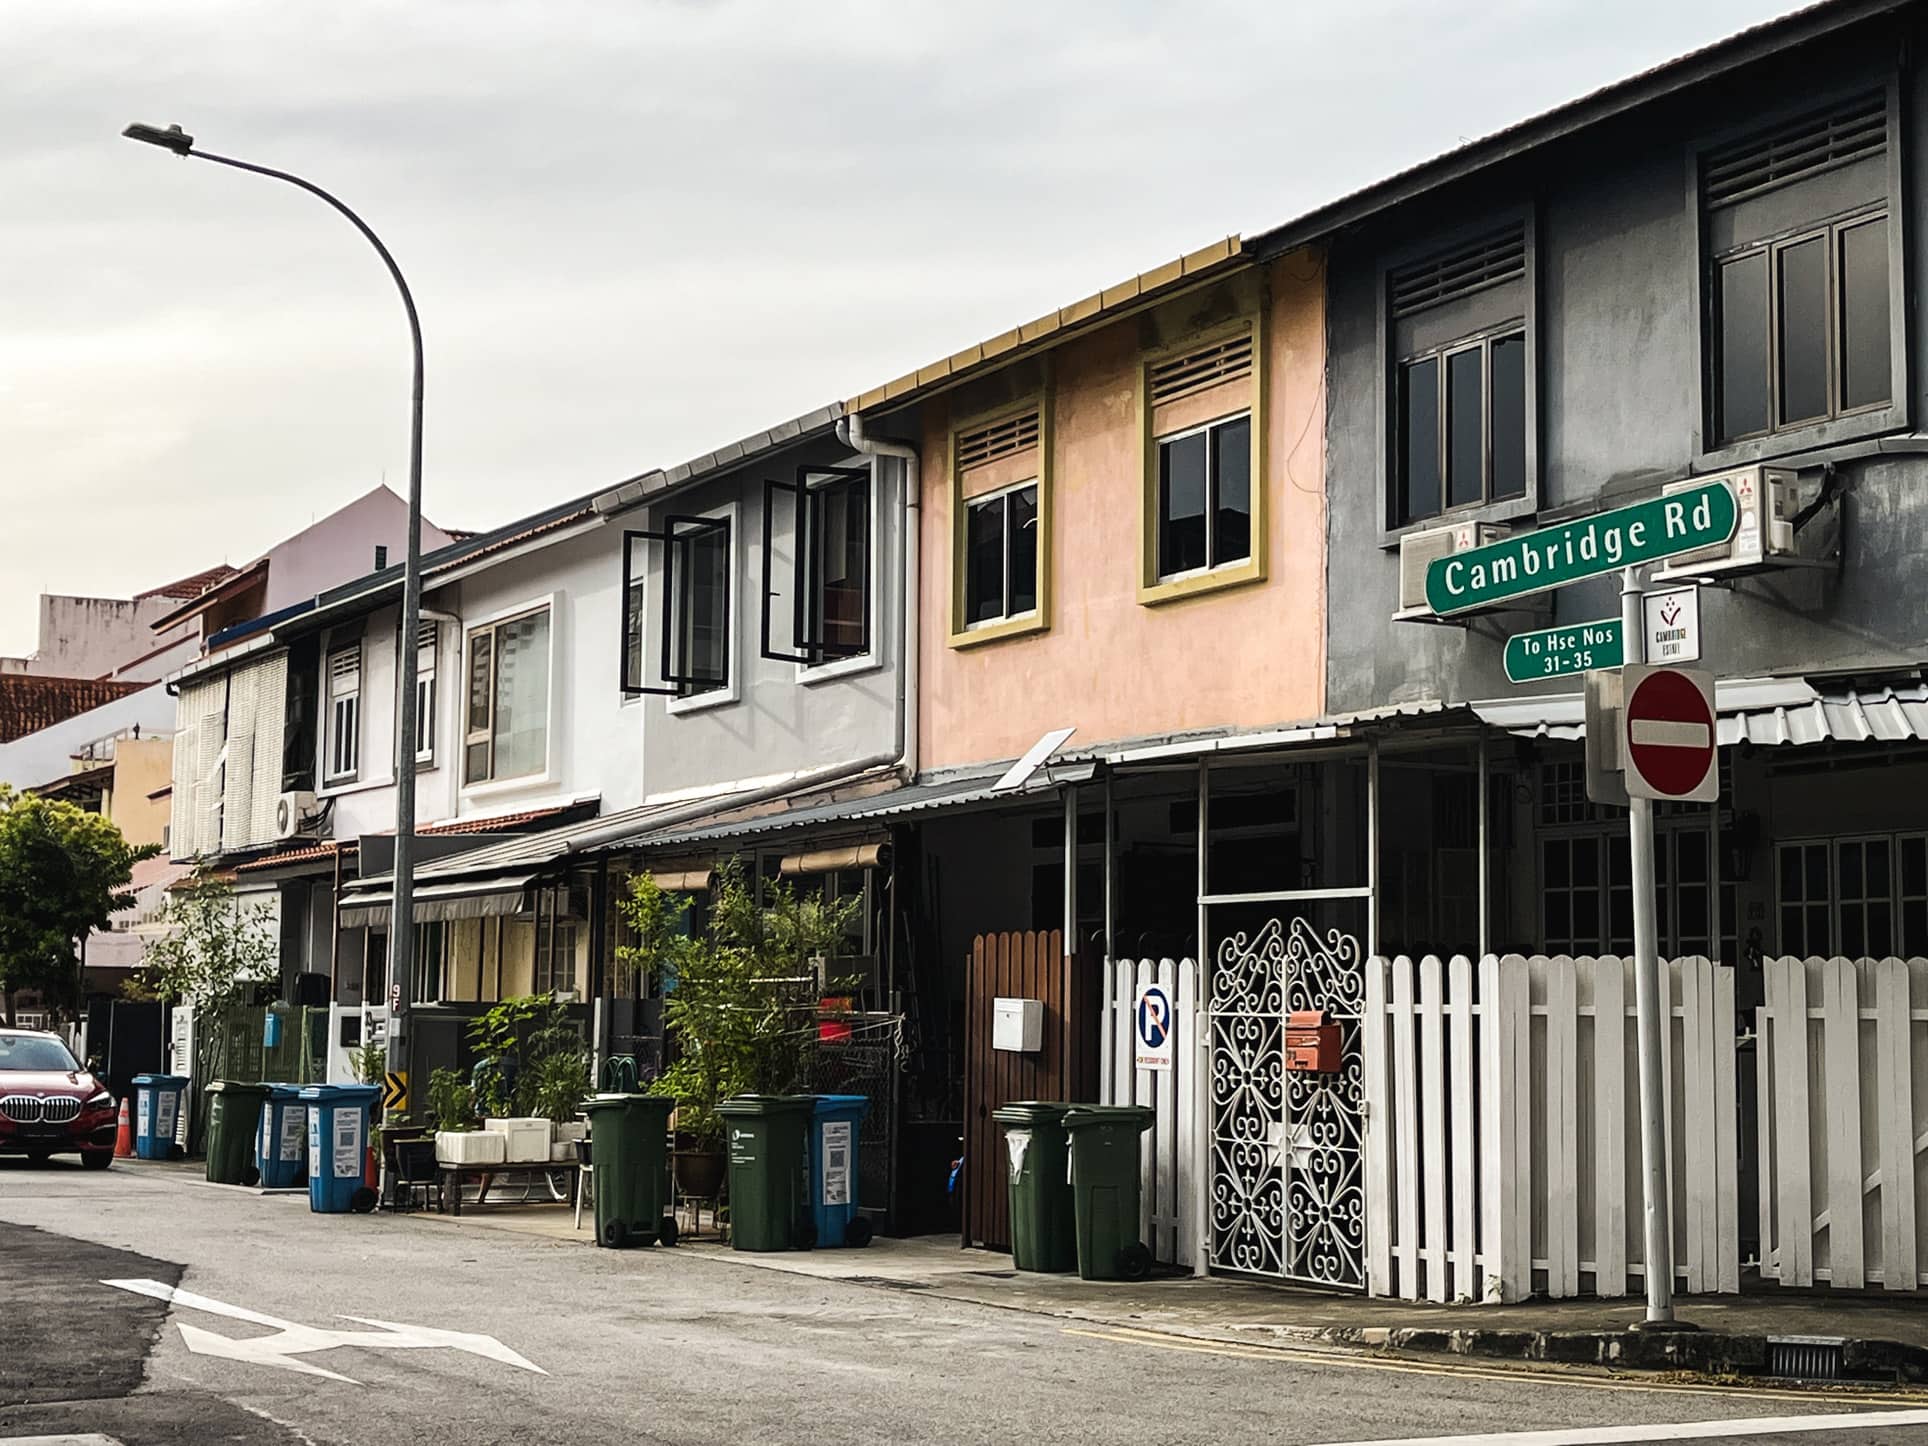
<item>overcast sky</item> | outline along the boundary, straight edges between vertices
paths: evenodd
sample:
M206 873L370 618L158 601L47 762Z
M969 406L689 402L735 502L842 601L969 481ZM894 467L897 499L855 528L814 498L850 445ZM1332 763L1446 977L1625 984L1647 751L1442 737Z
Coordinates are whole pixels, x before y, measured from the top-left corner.
M32 650L39 591L125 596L223 560L239 563L380 482L405 484L408 355L401 314L377 260L344 222L295 189L119 140L127 121L179 122L208 149L307 174L356 207L385 238L414 285L428 340L426 513L443 526L487 527L657 465L668 465L886 379L1228 233L1253 233L1403 166L1795 6L1782 0L1480 0L978 1L938 4L849 0L411 0L407 3L9 3L0 81L0 653Z

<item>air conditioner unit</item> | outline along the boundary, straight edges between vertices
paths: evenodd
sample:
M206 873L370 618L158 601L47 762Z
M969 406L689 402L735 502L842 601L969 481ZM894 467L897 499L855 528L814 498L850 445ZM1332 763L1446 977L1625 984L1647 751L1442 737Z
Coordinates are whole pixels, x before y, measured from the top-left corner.
M277 796L274 834L277 840L288 840L298 837L309 825L316 813L317 799L313 792L296 791L283 793Z
M1449 525L1406 534L1400 539L1399 611L1395 616L1402 619L1419 619L1435 616L1427 600L1426 577L1428 568L1433 561L1495 541L1507 535L1508 528L1489 522L1465 521Z
M1725 484L1736 499L1738 518L1734 533L1727 542L1672 557L1653 574L1655 580L1687 579L1752 570L1795 562L1798 556L1792 518L1799 509L1796 472L1790 470L1753 466L1722 473L1708 474L1671 483L1662 488L1663 497L1719 481Z

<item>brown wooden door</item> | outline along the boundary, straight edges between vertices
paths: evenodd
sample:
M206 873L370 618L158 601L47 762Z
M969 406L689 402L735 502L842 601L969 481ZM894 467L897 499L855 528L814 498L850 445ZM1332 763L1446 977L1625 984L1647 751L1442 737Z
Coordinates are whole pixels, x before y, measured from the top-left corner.
M966 1113L963 1218L964 1243L1006 1250L1009 1246L1008 1161L1000 1130L990 1112L1013 1100L1093 1101L1096 1097L1097 997L1075 958L1064 954L1060 931L982 935L974 939L967 983ZM1044 1007L1042 1050L1032 1054L992 1049L993 1002L999 997L1039 999Z

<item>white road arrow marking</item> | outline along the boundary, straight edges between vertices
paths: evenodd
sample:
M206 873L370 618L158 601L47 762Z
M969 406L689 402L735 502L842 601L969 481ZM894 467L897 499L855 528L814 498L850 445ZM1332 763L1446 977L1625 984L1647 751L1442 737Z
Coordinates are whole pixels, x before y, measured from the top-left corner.
M274 1329L274 1335L233 1339L183 1322L177 1322L184 1343L194 1353L226 1358L356 1384L351 1378L296 1358L303 1354L345 1347L369 1349L449 1348L474 1354L538 1374L548 1373L492 1336L345 1316L348 1320L380 1329L355 1331L315 1327L289 1321L147 1279L103 1280L104 1285L159 1299L177 1308L195 1310Z

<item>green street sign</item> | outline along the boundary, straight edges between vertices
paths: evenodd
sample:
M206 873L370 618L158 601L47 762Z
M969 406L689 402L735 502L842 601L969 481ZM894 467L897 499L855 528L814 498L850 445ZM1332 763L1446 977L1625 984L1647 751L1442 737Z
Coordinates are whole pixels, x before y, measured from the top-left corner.
M1426 574L1427 601L1436 614L1447 615L1545 591L1632 565L1651 562L1725 542L1734 533L1739 509L1726 483L1714 481L1695 488L1456 553L1431 561Z
M1624 650L1620 618L1611 618L1518 634L1508 639L1504 651L1505 672L1510 682L1521 683L1593 670L1619 668L1624 662Z

